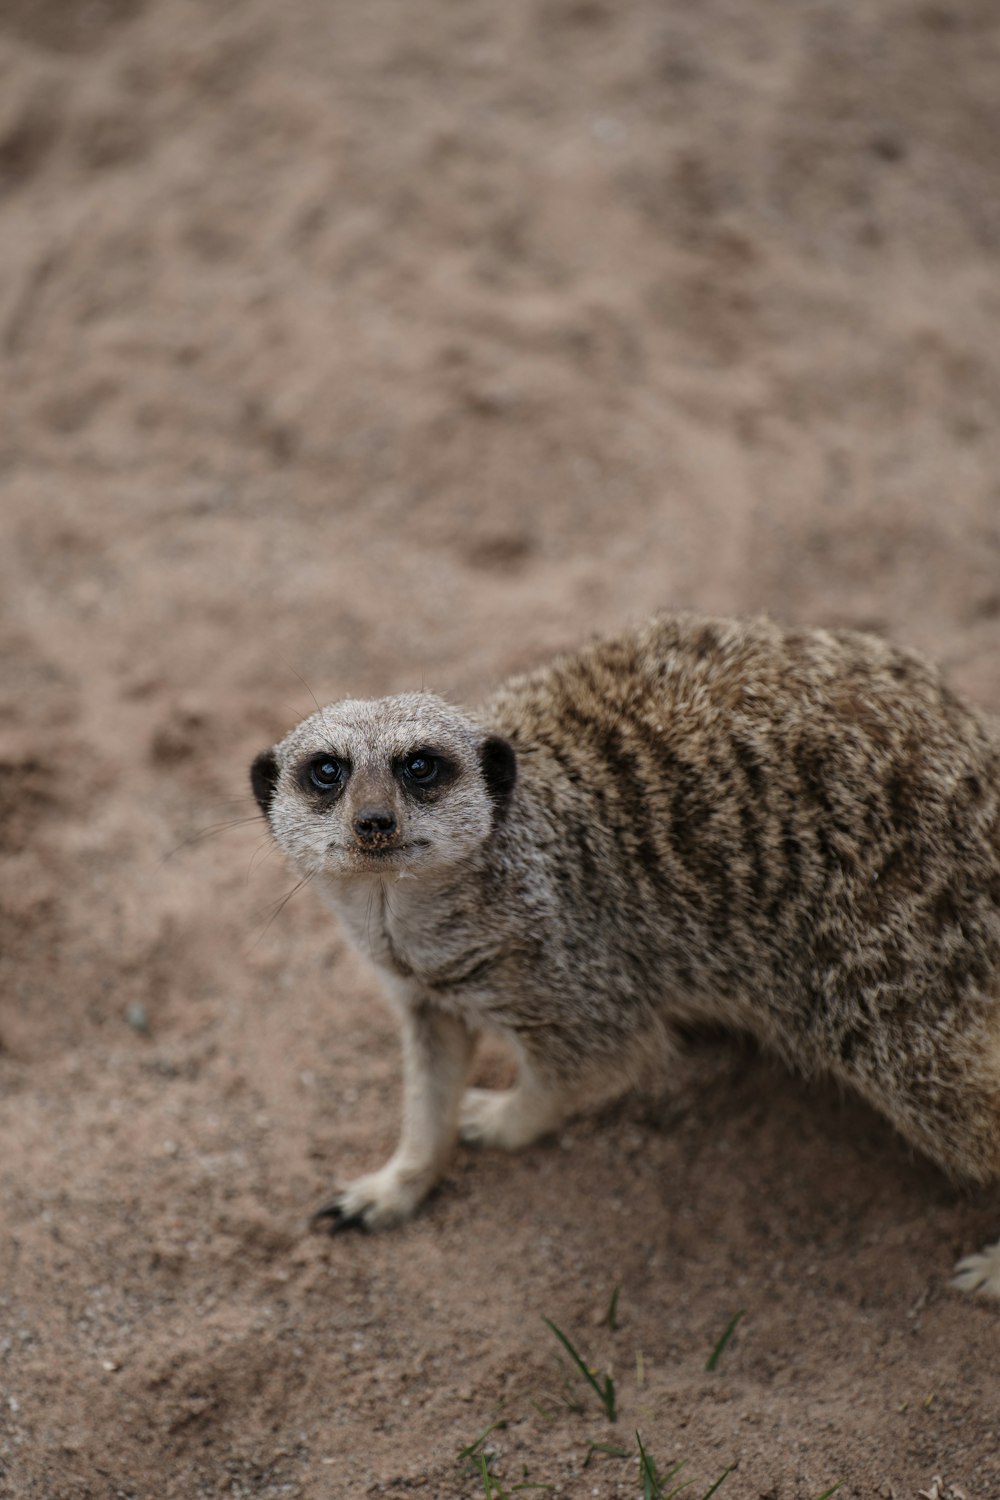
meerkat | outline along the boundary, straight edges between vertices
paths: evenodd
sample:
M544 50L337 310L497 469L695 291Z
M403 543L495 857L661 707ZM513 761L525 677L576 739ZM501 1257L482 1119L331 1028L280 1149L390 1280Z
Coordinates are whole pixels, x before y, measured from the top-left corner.
M314 1216L331 1227L385 1228L408 1218L443 1175L458 1139L513 1151L535 1141L599 1095L625 1086L652 1053L666 1061L678 1026L717 1023L749 1034L804 1075L828 1074L853 1087L950 1174L980 1182L1000 1175L1000 724L959 700L927 661L871 635L667 614L509 681L472 713L425 692L321 707L252 763L251 786L278 846L333 907L350 939L374 963L403 1030L404 1096L400 1144L383 1168L344 1185ZM495 1091L466 1087L474 1039L484 1031L506 1038L518 1059L515 1086ZM959 1263L955 1284L1000 1299L1000 1243Z

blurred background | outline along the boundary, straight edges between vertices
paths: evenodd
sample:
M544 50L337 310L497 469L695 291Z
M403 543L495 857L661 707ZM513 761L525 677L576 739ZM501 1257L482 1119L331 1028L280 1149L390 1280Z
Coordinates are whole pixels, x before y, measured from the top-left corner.
M979 703L1000 709L1000 15L993 0L633 0L364 0L0 0L0 464L2 636L0 811L6 860L0 1058L6 1267L0 1264L0 1459L20 1495L363 1494L399 1479L464 1496L452 1452L510 1396L513 1368L549 1380L538 1315L584 1320L615 1281L672 1315L644 1339L676 1376L642 1397L660 1451L683 1438L708 1481L737 1456L750 1497L808 1500L845 1475L845 1496L929 1481L935 1462L983 1496L1000 1487L993 1430L959 1373L991 1325L975 1310L936 1300L937 1405L906 1427L925 1396L906 1312L986 1224L874 1123L827 1100L824 1118L768 1073L731 1083L740 1125L692 1098L691 1137L625 1114L581 1133L573 1154L465 1166L416 1225L378 1244L302 1240L301 1217L336 1173L375 1164L394 1134L398 1058L371 981L306 894L265 925L288 883L253 826L204 833L246 815L248 760L319 701L425 686L472 703L504 674L666 605L862 627L928 650ZM704 1419L703 1354L736 1306L761 1307L740 1276L790 1277L808 1259L813 1279L761 1354L749 1311L731 1355L739 1409ZM636 1478L618 1465L575 1490L580 1434L523 1428L523 1467L573 1493L633 1494ZM619 1191L622 1154L650 1167L637 1238L590 1222L595 1195ZM744 1154L674 1192L677 1164L734 1130ZM872 1350L870 1415L840 1405L843 1372L861 1344ZM481 1234L487 1201L507 1222L503 1245ZM889 1236L904 1285L876 1249ZM501 1330L482 1343L484 1298ZM785 1179L788 1132L804 1156Z

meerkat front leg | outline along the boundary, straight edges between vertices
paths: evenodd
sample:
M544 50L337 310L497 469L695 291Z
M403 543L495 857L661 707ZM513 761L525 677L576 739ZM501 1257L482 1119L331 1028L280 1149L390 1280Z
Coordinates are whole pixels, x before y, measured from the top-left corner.
M517 1084L513 1088L496 1090L476 1088L467 1089L462 1097L459 1119L460 1138L464 1143L507 1150L519 1150L557 1128L579 1105L577 1092L551 1079L543 1077L527 1058L522 1058Z
M456 1144L458 1109L472 1051L473 1038L463 1022L428 1006L401 1007L404 1072L403 1118L399 1144L389 1161L379 1170L348 1183L313 1215L313 1224L328 1221L332 1231L359 1225L372 1230L389 1227L409 1217L441 1177Z

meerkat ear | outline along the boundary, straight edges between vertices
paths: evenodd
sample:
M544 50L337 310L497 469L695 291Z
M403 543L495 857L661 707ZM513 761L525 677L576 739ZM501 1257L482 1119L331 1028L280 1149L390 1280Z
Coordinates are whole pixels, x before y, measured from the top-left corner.
M279 773L276 758L272 750L268 749L257 755L250 768L250 781L254 796L263 815L267 817L275 789L277 785Z
M487 789L496 806L498 814L502 815L505 811L517 778L517 761L513 747L501 737L491 736L484 741L480 751L480 760Z

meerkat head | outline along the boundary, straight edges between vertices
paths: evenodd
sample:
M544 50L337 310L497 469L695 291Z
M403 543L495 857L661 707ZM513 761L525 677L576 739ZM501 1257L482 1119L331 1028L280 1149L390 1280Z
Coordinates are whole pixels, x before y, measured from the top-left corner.
M259 754L251 766L251 784L257 801L281 850L304 872L335 877L389 873L419 873L459 863L487 839L497 820L502 817L516 781L516 760L512 747L433 695L417 693L375 700L348 700L323 708L306 719L276 746Z

